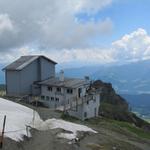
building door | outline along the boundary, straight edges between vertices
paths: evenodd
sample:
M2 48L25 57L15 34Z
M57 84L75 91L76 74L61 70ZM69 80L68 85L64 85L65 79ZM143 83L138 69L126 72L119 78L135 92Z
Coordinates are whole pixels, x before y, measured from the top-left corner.
M83 88L79 88L78 91L78 97L80 98L81 97L82 89Z

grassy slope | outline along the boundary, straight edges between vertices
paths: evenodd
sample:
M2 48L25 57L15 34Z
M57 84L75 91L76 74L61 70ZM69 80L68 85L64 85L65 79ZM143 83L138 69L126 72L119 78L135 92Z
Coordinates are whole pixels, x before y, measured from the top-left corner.
M84 121L81 122L81 121L71 117L63 116L63 119L70 121L84 124L89 126L93 128L100 133L97 134L94 140L94 137L89 140L85 141L87 142L87 146L89 149L96 150L101 150L99 149L106 150L112 149L112 147L117 147L118 149L125 150L131 150L129 149L135 150L142 149L146 150L149 149L150 145L150 133L144 131L143 129L136 127L133 125L129 123L121 121L118 121L106 118L99 118L91 119ZM98 142L95 139L99 139Z
M146 119L146 121L150 123L150 119Z
M5 85L4 84L0 84L0 96L4 96L6 92L5 91Z
M131 132L131 134L135 134L136 136L140 138L144 138L150 140L150 134L149 132L145 132L143 129L139 128L134 125L127 122L119 121L114 120L105 118L101 119L97 118L98 119L91 119L87 121L88 123L92 124L103 125L101 124L108 126L110 126L110 128L115 129L117 130L115 131L124 131L124 133L125 135L128 131L129 135Z

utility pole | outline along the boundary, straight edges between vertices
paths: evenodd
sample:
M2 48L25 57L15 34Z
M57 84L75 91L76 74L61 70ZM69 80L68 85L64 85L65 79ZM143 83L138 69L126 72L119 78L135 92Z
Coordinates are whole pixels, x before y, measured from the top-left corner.
M0 137L0 148L4 147L3 146L4 135L5 129L6 120L6 116L5 114L3 124L2 135Z

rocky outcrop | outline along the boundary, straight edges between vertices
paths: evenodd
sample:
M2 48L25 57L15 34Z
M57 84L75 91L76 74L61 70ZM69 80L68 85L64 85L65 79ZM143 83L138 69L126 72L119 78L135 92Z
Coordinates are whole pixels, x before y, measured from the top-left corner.
M121 121L125 121L134 124L139 127L143 128L150 131L150 124L138 117L133 113L131 112L129 107L127 101L115 92L115 91L110 83L105 83L100 80L98 80L93 83L92 84L92 88L99 89L101 92L100 106L99 111L99 115L102 116L112 119L118 120Z

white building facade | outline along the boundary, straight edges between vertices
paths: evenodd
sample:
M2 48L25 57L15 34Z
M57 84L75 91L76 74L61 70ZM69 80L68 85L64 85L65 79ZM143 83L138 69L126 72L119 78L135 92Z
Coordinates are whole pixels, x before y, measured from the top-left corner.
M39 83L41 87L41 93L40 102L41 102L46 106L50 108L52 108L63 111L69 114L70 115L83 120L86 119L98 116L98 112L100 104L100 93L96 91L90 92L88 92L89 86L90 88L90 83L89 81L84 79L64 78L61 75L61 78L51 78L42 82Z

